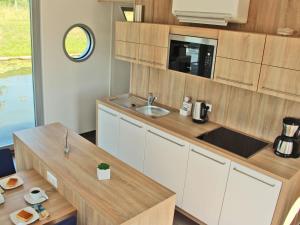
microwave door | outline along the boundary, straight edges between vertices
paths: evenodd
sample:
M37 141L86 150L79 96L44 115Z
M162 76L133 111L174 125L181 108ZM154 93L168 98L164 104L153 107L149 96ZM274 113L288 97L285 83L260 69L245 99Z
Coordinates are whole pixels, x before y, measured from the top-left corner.
M190 72L191 58L187 53L188 51L188 43L183 42L179 41L172 41L171 46L170 55L170 59L169 68L178 71L188 73Z
M188 50L188 54L191 58L190 67L190 73L192 74L199 75L199 59L200 49L200 45L196 44L190 45L190 48Z

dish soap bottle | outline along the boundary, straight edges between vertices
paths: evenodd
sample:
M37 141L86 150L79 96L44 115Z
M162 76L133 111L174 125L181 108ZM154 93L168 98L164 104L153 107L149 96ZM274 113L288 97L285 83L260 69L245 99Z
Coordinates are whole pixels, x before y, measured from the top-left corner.
M180 110L180 115L185 116L190 116L192 111L192 105L193 105L191 101L191 97L186 96L184 99L182 106L182 108Z

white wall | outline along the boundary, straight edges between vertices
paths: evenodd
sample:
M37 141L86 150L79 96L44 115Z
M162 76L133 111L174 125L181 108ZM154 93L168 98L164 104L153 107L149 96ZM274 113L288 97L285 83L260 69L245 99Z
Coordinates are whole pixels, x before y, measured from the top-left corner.
M129 92L130 80L130 63L123 61L118 60L114 58L115 46L115 44L113 40L112 44L112 51L111 72L111 95L113 96L122 94L127 93ZM112 28L113 26L112 32L113 38L114 41L115 32L115 21L125 21L125 19L122 12L120 8L120 6L132 6L132 4L120 3L114 3L113 9L112 22Z
M111 62L112 12L112 4L108 3L100 3L95 0L43 0L41 3L41 36L42 58L43 99L45 123L60 122L72 129L80 133L90 131L95 129L96 122L95 107L95 100L100 97L109 95L110 82ZM83 23L90 27L94 32L96 39L96 47L94 53L87 61L80 63L71 62L65 55L62 48L63 42L63 37L66 30L75 23Z

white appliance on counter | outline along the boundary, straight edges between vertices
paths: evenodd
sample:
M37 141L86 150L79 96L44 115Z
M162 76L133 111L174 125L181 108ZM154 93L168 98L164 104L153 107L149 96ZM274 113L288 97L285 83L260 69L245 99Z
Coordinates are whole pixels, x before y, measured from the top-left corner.
M173 14L177 17L180 22L192 23L209 24L216 25L227 26L228 22L237 23L246 23L248 18L248 12L249 8L250 0L184 0L186 1L178 0L173 0L173 5L172 10Z

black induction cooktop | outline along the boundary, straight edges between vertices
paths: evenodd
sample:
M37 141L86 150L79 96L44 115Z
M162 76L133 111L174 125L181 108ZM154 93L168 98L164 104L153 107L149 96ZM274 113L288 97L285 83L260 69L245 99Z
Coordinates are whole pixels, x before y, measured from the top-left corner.
M264 147L268 145L268 143L256 139L242 134L226 128L222 127L209 132L204 134L198 137L197 138L211 144L219 147L236 154L243 157L248 158L264 148Z

